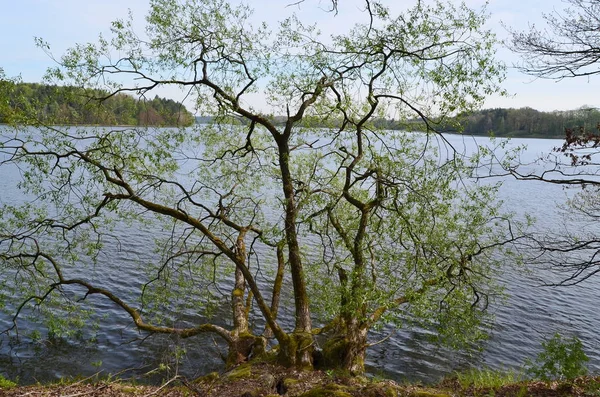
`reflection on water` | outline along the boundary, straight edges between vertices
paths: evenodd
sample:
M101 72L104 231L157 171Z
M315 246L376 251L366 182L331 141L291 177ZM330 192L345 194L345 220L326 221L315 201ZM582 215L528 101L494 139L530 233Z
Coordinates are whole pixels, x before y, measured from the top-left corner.
M600 337L596 330L600 328L600 311L595 310L600 292L598 279L593 279L583 285L567 288L539 288L538 276L509 272L504 277L509 298L505 305L491 308L496 318L491 337L485 344L482 351L467 353L449 351L429 344L423 331L395 331L387 326L369 336L372 341L384 341L370 349L367 366L371 372L399 379L431 381L470 365L485 365L495 368L518 368L526 359L535 356L543 338L557 331L578 336L583 341L593 371L600 369ZM104 374L123 372L124 377L137 377L151 381L162 375L152 371L161 364L172 372L194 376L221 369L220 341L207 334L185 340L167 336L146 337L136 331L130 318L104 298L91 296L87 301L97 309L99 329L95 331L84 332L83 339L96 335L94 342L43 339L39 343L27 337L36 326L25 317L19 327L20 341L2 335L0 350L0 373L11 378L19 378L22 383L52 380L62 376L90 375L102 370ZM565 225L564 215L556 208L565 202L568 193L559 186L507 179L500 193L507 207L521 215L527 213L537 218L536 229L545 231L556 230ZM150 255L147 249L155 232L125 229L120 231L128 240L126 250L119 250L93 268L106 280L106 286L124 296L139 286L138 267L132 264ZM2 203L19 201L14 188L18 176L2 168L0 187L3 191ZM514 144L528 143L529 147L525 155L532 159L560 144L557 140L515 140ZM474 141L451 135L448 139L459 149L463 147L472 151ZM226 325L229 317L228 308L224 305L215 317ZM11 317L0 314L0 328L5 329L11 325ZM282 307L281 318L290 326L292 312ZM173 315L177 321L185 321L185 315ZM173 358L176 351L181 355L177 363Z

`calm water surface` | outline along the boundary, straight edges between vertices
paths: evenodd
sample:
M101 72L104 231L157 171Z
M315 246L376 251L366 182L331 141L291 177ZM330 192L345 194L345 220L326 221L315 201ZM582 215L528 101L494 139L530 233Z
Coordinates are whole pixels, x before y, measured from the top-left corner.
M539 351L541 341L555 332L579 336L591 360L589 366L592 371L600 371L600 312L597 308L600 296L600 276L576 287L562 288L539 287L538 277L548 275L537 273L529 275L510 271L503 278L509 297L505 305L491 307L496 319L491 338L483 345L483 351L469 354L453 352L428 344L423 331L394 331L385 328L371 336L371 340L387 339L370 350L367 364L372 372L398 379L420 380L428 382L472 365L486 365L493 368L517 368ZM14 379L18 377L22 383L51 380L64 376L92 374L101 370L106 374L127 370L122 375L153 379L148 373L162 363L183 374L193 376L221 369L219 341L206 335L186 340L160 336L146 339L133 327L129 317L102 298L92 297L87 299L102 316L97 342L89 343L54 341L33 342L24 336L19 342L4 335L0 337L0 374ZM500 193L507 207L522 215L528 212L537 219L535 229L541 231L554 231L566 224L575 222L559 209L570 193L559 186L511 179L506 179ZM98 265L95 270L100 275L108 277L108 286L125 296L137 287L138 273L137 266L122 266L152 257L147 248L152 244L152 231L124 229L119 231L130 244ZM0 203L18 202L24 198L17 194L15 187L19 175L16 169L0 169ZM512 145L527 144L528 148L523 161L531 160L559 145L559 140L514 139ZM457 149L473 150L473 139L459 136L447 137ZM36 329L36 325L25 317L19 324L19 332L23 336ZM0 328L4 329L11 324L11 317L0 313ZM171 353L182 348L186 349L179 363L173 362ZM224 307L222 317L225 324L229 315ZM282 316L290 321L291 313L283 310ZM110 268L113 263L121 264L117 272ZM481 142L487 142L487 138L476 138Z

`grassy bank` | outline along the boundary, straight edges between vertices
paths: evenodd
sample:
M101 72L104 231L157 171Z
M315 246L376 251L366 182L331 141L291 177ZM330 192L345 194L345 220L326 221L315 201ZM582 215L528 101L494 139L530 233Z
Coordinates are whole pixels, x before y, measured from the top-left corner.
M161 386L147 386L132 384L125 381L100 379L96 377L75 381L65 381L55 384L45 385L19 386L8 381L0 382L0 396L12 397L21 396L106 396L111 397L152 396L257 397L297 396L306 397L386 397L405 396L409 397L494 396L600 396L600 377L585 376L569 381L544 381L522 380L518 374L483 370L460 374L444 380L433 386L425 386L418 384L401 384L388 380L353 377L343 373L323 371L300 372L279 367L266 363L244 364L230 371L221 374L213 373L194 380L179 377L175 377L167 381Z

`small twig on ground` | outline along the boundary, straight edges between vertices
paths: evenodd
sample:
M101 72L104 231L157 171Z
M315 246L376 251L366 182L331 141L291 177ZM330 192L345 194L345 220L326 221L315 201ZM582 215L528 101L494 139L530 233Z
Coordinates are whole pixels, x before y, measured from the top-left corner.
M167 386L171 383L180 378L180 376L179 375L175 375L175 376L163 384L158 388L152 392L148 394L144 395L144 397L146 397L151 396L156 394Z
M78 381L68 385L67 388L70 387L77 386L97 376L104 371L102 370L101 370L86 378L84 378Z
M107 385L109 384L105 384L103 385L98 387L94 387L92 390L85 392L81 392L73 394L68 395L64 395L61 397L77 397L91 394L95 394L99 391L109 386Z
M187 388L197 396L200 397L204 397L207 395L206 391L202 389L190 382L184 377L182 380L183 385Z

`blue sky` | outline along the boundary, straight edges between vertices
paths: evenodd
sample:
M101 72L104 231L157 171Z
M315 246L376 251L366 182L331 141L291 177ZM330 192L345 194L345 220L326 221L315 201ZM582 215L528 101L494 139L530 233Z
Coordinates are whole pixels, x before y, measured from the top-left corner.
M130 9L141 31L144 25L144 17L148 8L148 0L3 0L4 4L0 18L0 65L8 76L20 75L24 81L32 82L40 80L46 68L53 65L53 61L34 44L34 37L40 37L50 43L53 53L58 56L75 43L95 40L100 32L108 33L111 21L125 16ZM532 78L510 68L504 87L513 95L509 98L492 97L486 103L486 107L519 107L528 106L543 111L574 109L585 105L599 106L597 92L600 85L600 77L588 79L583 78L563 80L559 82ZM302 17L313 18L324 33L333 33L347 28L350 23L365 15L361 12L364 3L360 0L339 0L341 10L337 16L320 11L319 7L328 7L328 0L308 0L297 6L288 6L293 0L248 0L249 5L256 9L256 18L276 21L295 11ZM527 30L530 24L542 25L541 14L561 10L567 5L562 0L490 0L488 9L491 14L489 25L497 34L500 39L508 37L501 23L519 30ZM499 46L497 55L510 66L519 59L505 49ZM411 6L415 1L389 0L392 9L401 9ZM470 6L479 7L485 2L481 0L466 0Z

